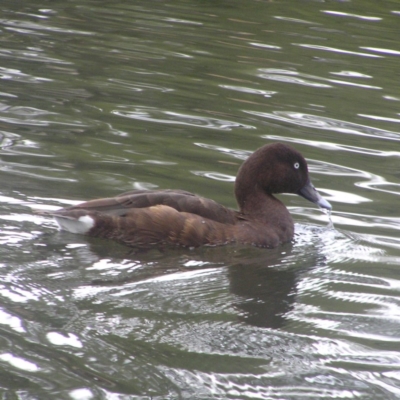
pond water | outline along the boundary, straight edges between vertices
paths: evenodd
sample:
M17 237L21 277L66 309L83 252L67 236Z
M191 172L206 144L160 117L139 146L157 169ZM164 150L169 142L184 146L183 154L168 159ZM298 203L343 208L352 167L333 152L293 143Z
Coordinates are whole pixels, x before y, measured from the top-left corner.
M372 399L400 399L400 169L400 46L399 41L400 3L396 1L181 1L3 1L0 22L0 242L0 391L2 399ZM333 204L332 229L328 216L298 196L280 195L296 221L295 242L273 250L235 247L184 249L133 254L128 248L111 242L60 232L52 219L36 215L32 210L57 208L83 200L114 195L137 188L181 188L236 208L232 185L239 165L256 148L275 141L290 143L306 156L314 186Z

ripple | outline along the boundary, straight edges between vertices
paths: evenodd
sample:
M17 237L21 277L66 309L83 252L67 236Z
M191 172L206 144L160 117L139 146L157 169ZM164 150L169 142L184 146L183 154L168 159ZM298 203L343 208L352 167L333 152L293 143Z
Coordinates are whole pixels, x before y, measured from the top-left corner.
M374 178L368 181L364 182L356 182L355 185L356 186L380 192L397 195L400 195L400 185L399 183L389 182L385 181L385 179L376 175L373 175L370 177Z
M165 20L163 21L169 22L181 24L185 24L199 26L203 26L204 24L199 22L183 19L168 17L163 19Z
M76 348L81 348L83 347L82 343L79 339L75 334L69 333L66 335L62 334L58 332L47 332L46 336L50 343L57 346L68 346Z
M400 249L400 239L396 237L392 236L386 236L374 234L366 235L368 234L364 234L359 236L367 242L378 245L384 248L389 248ZM400 262L400 257L384 256L386 257L381 257L378 261L384 263L396 265ZM398 225L397 228L395 223L393 229L395 229L398 231Z
M398 118L391 118L379 116L363 114L360 114L362 113L356 115L366 118L368 118L379 121L391 122L400 123L400 119Z
M113 110L111 113L115 115L127 118L145 121L154 122L165 124L183 125L210 129L227 130L231 130L235 128L256 129L252 126L226 120L224 120L208 117L191 115L169 111L160 111L154 108L137 107L137 108L131 111L120 110Z
M74 120L64 115L46 110L30 107L14 106L10 106L0 102L0 121L11 124L25 126L40 126L63 125L71 127L86 127L89 125L84 122L78 120ZM28 139L25 143L29 143Z
M129 80L125 80L113 78L109 78L108 81L118 85L115 86L122 86L124 90L125 89L129 89L129 91L133 91L140 92L151 90L158 91L164 93L172 92L176 90L175 89L164 87L158 86L154 84L145 83L141 83L137 82L133 83Z
M346 81L331 79L329 79L329 82L336 83L342 85L351 86L361 88L372 89L381 90L382 88L383 87L374 86L370 85L362 84Z
M311 79L321 80L321 78L308 75L305 76L297 72L288 70L263 69L260 70L261 73L256 76L265 79L282 82L307 86L321 88L331 88L332 86L328 84L316 82L312 81ZM305 79L307 78L312 78L310 79Z
M230 85L219 85L219 87L230 90L237 91L242 93L246 93L251 94L260 95L264 97L273 97L271 96L275 94L278 93L274 91L270 91L259 89L255 89L246 87Z
M239 150L237 150L220 146L213 145L204 143L193 143L197 146L208 149L212 150L217 151L223 154L227 154L232 156L241 160L246 160L249 156L253 151Z
M76 182L77 180L73 178L65 178L65 172L63 169L55 168L47 166L37 166L23 163L19 162L3 162L0 166L0 171L7 174L20 176L37 179L44 180L62 182ZM51 173L59 176L50 176L49 173Z
M305 20L291 17L279 16L274 16L275 19L283 20L284 21L297 23L310 24L317 24L314 22Z
M308 246L313 246L319 249L319 253L323 255L324 265L330 265L344 263L354 263L358 261L379 262L384 260L385 252L382 248L376 245L373 240L369 240L368 235L361 235L351 234L345 231L341 231L328 227L311 227L307 225L295 224L295 244L296 248L303 249ZM335 224L339 226L340 220L335 214L333 219ZM297 214L292 209L291 214ZM357 219L355 225L357 226Z
M235 177L235 176L228 175L216 172L208 171L191 171L194 175L208 178L219 181L226 182L234 182L236 178Z
M310 128L334 131L340 133L370 137L388 139L398 141L400 140L400 134L396 132L354 123L322 116L318 115L308 114L300 112L286 111L275 111L271 113L243 110L243 112L261 117L306 127Z
M39 301L42 293L41 289L37 288L36 285L27 285L16 283L16 282L11 285L7 282L3 280L3 282L0 286L0 296L5 299L7 299L15 303L28 303L31 301ZM10 277L11 281L16 281L16 277Z
M72 390L69 392L69 396L74 400L89 400L94 398L96 394L91 390L87 388L80 388Z
M400 51L390 49L371 47L360 47L363 49L379 53L382 53L390 55L396 55L396 56L400 55Z
M378 342L396 342L400 339L397 327L400 320L400 304L398 298L399 280L394 287L379 276L369 275L366 271L362 273L327 266L315 269L312 273L305 274L296 287L297 294L301 299L287 315L289 319L312 325L324 337L323 331L331 331L346 337L353 337L364 343ZM343 303L340 312L330 310L335 303ZM380 362L384 362L381 357L386 358L383 353L375 350L375 356L380 358ZM363 351L358 355L363 359L371 357ZM353 343L347 350L357 351ZM347 352L340 349L341 354L340 359ZM380 329L385 325L385 330ZM329 298L329 304L325 300ZM318 301L313 300L317 297Z
M345 54L363 57L376 58L382 58L382 56L366 53L356 52L337 48L325 46L318 45L308 44L293 43L293 45L301 47L310 49L317 50L327 51L340 54Z
M15 356L14 354L8 353L4 353L0 354L0 360L9 363L11 367L12 367L26 371L32 372L36 372L40 370L40 369L36 364L21 357Z
M0 67L0 79L5 80L10 80L19 82L30 83L52 82L53 80L48 78L40 77L38 77L24 73L17 69L6 68L4 67ZM16 97L11 94L6 94L7 96Z
M71 65L72 63L67 61L56 58L50 57L32 50L25 50L27 49L22 50L1 48L0 51L0 58L4 58L23 61L36 62L53 64L58 65ZM42 78L37 78L40 80L46 80L48 79Z
M22 321L21 319L15 316L10 314L4 310L0 309L0 324L9 326L14 331L22 333L26 332L26 331L23 326Z
M354 71L349 71L343 70L345 71L335 72L330 72L330 74L341 76L349 77L354 78L364 78L371 79L372 77L372 76L362 73Z
M335 223L343 225L352 226L357 226L373 228L382 228L393 229L398 230L400 225L400 219L396 217L383 217L375 215L368 215L355 213L343 212L335 212L334 217Z
M48 32L52 34L56 33L78 35L93 36L94 32L71 29L67 29L56 26L52 26L48 24L38 23L32 21L24 20L0 19L0 25L5 26L7 30L21 30L27 31L31 33L35 31L41 31ZM48 19L48 17L44 15L20 13L20 14L25 15L33 16L40 19Z
M278 140L286 142L293 143L301 144L322 149L326 150L341 151L349 152L381 157L400 157L400 151L387 150L383 151L376 149L349 145L324 141L319 141L307 139L303 139L290 137L283 137L271 135L263 135L262 138L273 140ZM338 168L343 169L341 168L347 169L348 167L338 165Z
M264 44L262 43L251 43L249 44L255 47L259 47L264 49L273 50L281 50L281 48L280 46Z
M358 82L344 81L335 79L325 78L308 74L301 73L293 70L276 69L270 68L265 69L259 69L259 71L263 73L257 75L261 78L283 82L298 84L323 88L332 88L332 85L323 83L315 82L316 81L320 81L343 85L369 89L381 90L381 87L357 83ZM353 78L355 77L359 78L359 75L349 74L345 75L342 73L338 73L336 74Z
M328 200L328 201L339 202L347 204L360 204L366 202L372 202L373 200L367 198L362 196L347 192L329 189L324 188L323 192L329 195ZM322 190L320 189L318 188L318 190Z
M383 19L380 17L374 17L363 15L349 13L337 11L327 10L321 10L321 12L337 16L350 17L368 21L380 21Z

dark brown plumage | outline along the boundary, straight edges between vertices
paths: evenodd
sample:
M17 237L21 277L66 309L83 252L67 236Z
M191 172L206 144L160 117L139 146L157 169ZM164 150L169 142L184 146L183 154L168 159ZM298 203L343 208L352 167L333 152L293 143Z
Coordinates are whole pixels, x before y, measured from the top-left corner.
M152 246L177 245L188 247L197 247L203 245L221 245L231 243L247 244L262 247L275 247L292 239L294 234L294 225L290 213L282 202L272 195L275 193L296 193L326 209L331 209L330 204L319 195L312 185L308 175L307 163L300 153L286 144L274 143L262 147L253 153L242 165L238 172L235 184L235 193L239 208L239 212L229 209L213 201L188 192L177 190L140 190L124 193L116 197L89 201L51 213L55 217L61 228L74 233L81 233L97 237L112 239L137 248L148 248Z

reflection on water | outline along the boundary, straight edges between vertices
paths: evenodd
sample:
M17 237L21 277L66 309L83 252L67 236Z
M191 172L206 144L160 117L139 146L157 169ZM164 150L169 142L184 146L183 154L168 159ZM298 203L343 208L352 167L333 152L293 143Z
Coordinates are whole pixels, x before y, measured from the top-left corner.
M314 128L326 130L331 130L340 133L355 135L369 136L373 138L378 137L398 141L400 138L398 133L375 128L334 119L320 116L300 113L288 112L281 112L265 113L253 112L247 111L250 113L261 117L273 119L283 122L287 122L293 124L310 128Z
M375 2L331 2L328 10L325 3L305 2L297 10L287 1L228 4L172 3L101 3L51 2L44 6L5 1L0 25L2 45L0 51L0 170L1 178L0 249L0 357L1 393L8 398L107 399L285 399L334 398L395 399L399 397L399 278L400 248L398 207L399 185L399 85L396 80L399 50L397 40L399 11L389 2L382 5ZM59 232L54 220L32 213L32 209L54 209L90 198L110 196L132 189L171 188L187 189L235 208L232 190L238 167L257 147L275 141L289 142L306 156L314 184L334 206L331 218L295 195L281 195L296 222L294 242L273 250L235 247L157 250L136 254L120 244Z
M174 124L183 125L213 129L230 130L233 128L239 128L250 129L254 127L237 123L231 121L221 120L213 118L197 117L193 115L186 115L179 113L167 111L161 112L155 109L151 110L141 109L137 109L133 111L124 111L116 110L112 112L115 115L144 121L161 123L166 124Z

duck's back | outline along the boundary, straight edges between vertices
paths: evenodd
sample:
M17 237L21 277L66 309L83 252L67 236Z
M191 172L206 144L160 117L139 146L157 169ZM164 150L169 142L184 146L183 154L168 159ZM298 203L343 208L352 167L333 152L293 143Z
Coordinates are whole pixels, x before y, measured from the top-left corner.
M106 198L93 200L60 210L55 214L64 215L71 215L76 211L80 211L85 210L91 212L96 212L101 214L123 216L135 209L143 209L160 205L167 206L179 212L191 213L214 221L226 224L235 224L237 212L226 207L210 199L198 196L189 192L178 190L134 190L136 191L126 192L112 198Z

